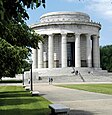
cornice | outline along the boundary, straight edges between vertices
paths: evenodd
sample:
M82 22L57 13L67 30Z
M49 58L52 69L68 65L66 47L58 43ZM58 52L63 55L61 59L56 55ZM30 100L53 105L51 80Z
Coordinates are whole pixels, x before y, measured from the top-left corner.
M33 29L40 27L49 26L62 25L83 25L90 26L99 27L97 28L101 29L101 24L100 23L92 22L81 22L77 21L73 22L67 22L69 21L65 22L58 22L52 23L54 22L44 23L39 23L31 25L30 27Z

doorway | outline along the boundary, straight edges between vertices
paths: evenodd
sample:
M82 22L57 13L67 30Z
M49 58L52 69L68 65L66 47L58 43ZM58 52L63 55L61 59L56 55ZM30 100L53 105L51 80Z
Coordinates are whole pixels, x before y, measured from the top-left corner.
M67 45L67 66L70 67L75 67L75 42L68 42Z

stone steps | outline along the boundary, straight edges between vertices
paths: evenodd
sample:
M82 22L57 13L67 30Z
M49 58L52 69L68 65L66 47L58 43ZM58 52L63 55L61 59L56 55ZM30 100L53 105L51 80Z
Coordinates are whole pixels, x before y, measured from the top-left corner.
M94 75L89 75L87 76L88 75L82 77L84 78L86 82L112 82L112 77L107 76L103 76L99 75L98 76Z
M89 73L87 72L94 73L94 75L107 75L107 71L99 69L87 68L76 68L68 67L66 68L52 68L54 69L45 68L36 70L35 68L34 72L38 72L38 75L41 76L67 76L68 74L68 76L72 75L72 73L75 69L75 71L78 70L81 74L86 75Z
M78 74L78 76L52 76L53 80L53 82L58 83L59 83L63 82L61 83L66 82L85 82L83 81L88 82L112 82L112 78L110 77L100 76L86 75L87 76L84 75L83 77L83 74L81 78ZM39 83L37 82L41 83L43 82L47 83L49 78L48 76L41 77L42 79L43 80L39 80L37 79L38 80L33 80L36 84L36 82Z
M71 67L69 68L55 68L51 69L47 68L35 70L33 70L33 82L36 83L48 83L49 81L49 77L52 77L53 78L53 82L59 83L68 82L84 82L82 81L89 82L111 82L112 80L112 74L108 74L107 71L104 71L99 69L99 70L85 68L81 69L83 68L75 68L75 70L78 70L81 75L82 76L78 75L74 75L76 74L71 72L73 72L73 68ZM25 72L25 83L28 84L28 80L30 77L31 73L28 71L29 72Z

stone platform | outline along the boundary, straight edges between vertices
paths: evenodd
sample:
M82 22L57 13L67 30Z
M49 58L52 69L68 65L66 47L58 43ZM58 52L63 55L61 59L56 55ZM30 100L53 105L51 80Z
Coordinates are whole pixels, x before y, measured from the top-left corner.
M66 68L58 68L48 69L50 68L37 69L33 70L33 82L36 83L48 83L49 79L49 76L51 79L51 77L53 78L53 82L58 83L73 82L112 82L112 74L109 74L107 71L99 69L85 68L75 68L70 67ZM28 84L28 79L30 79L30 71L26 72L25 73L25 84ZM74 70L77 71L78 69L78 74L77 76L74 72Z

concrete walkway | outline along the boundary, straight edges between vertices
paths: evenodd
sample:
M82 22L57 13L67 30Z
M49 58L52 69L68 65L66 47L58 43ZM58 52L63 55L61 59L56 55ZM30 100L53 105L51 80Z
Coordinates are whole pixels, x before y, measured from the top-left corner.
M0 86L22 86L22 83L0 83Z
M39 84L35 84L34 89L35 90L39 91L42 96L43 94L43 97L47 99L53 103L62 104L66 105L66 106L70 107L70 115L112 115L112 95L101 94L99 93L95 93L79 90L70 89L66 88L59 87L52 85L51 85L44 83L37 83Z

